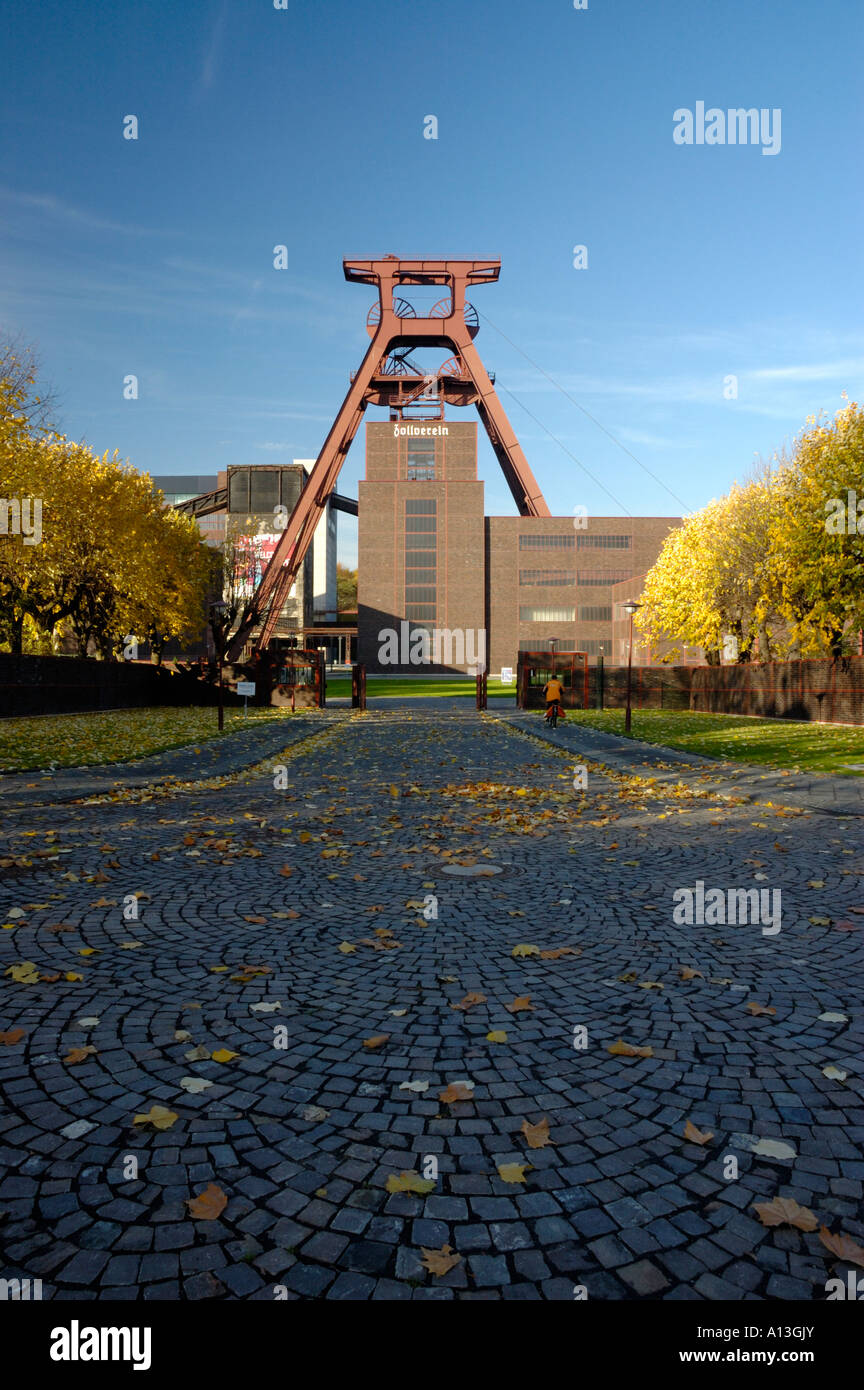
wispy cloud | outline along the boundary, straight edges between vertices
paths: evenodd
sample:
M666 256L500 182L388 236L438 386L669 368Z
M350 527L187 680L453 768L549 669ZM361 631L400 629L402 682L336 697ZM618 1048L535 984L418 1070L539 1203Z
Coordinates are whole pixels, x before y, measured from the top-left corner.
M837 361L756 369L749 374L753 379L796 382L831 380L854 376L859 377L864 376L864 358L839 360Z
M4 203L93 230L108 231L125 235L156 236L172 235L167 230L120 222L102 217L89 211L70 204L52 194L35 194L19 192L0 186L0 203Z
M223 39L227 14L227 0L223 0L211 31L204 54L198 87L199 93L209 90L215 82L221 62Z

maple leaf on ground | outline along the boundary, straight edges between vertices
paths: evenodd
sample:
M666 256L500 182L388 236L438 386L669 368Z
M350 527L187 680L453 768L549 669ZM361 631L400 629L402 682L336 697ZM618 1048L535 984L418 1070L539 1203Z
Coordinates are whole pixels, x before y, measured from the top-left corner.
M553 959L558 959L564 956L569 955L577 956L581 954L581 948L574 948L567 946L545 950L541 950L539 953L540 958L544 960Z
M377 1049L383 1045L389 1040L391 1034L383 1033L385 1034L375 1035L367 1039L363 1040L363 1046L371 1050Z
M864 1267L864 1249L848 1236L840 1232L835 1234L822 1225L819 1234L820 1242L833 1254L839 1258L860 1267Z
M526 944L519 944L512 949L511 954L514 957L525 957L535 955L540 955L540 950L536 945Z
M514 1014L520 1011L534 1011L534 1007L531 1002L531 996L519 996L510 1003L504 1005L505 1009Z
M746 1007L754 1017L762 1015L776 1015L776 1008L769 1006L765 1007L754 1001L748 1001Z
M19 1027L8 1031L0 1031L0 1043L9 1046L17 1044L25 1035L25 1030Z
M494 1043L505 1043L507 1040L507 1033L503 1030L492 1030L486 1034L487 1041Z
M768 1227L784 1225L793 1226L803 1231L815 1231L820 1223L812 1211L790 1198L777 1197L770 1201L752 1205L762 1225Z
M616 1042L608 1046L606 1050L613 1055L619 1056L649 1058L653 1056L653 1050L650 1046L646 1047L635 1047L626 1043L620 1037Z
M279 871L279 875L287 877L292 876L294 871L292 867L286 864Z
M425 1195L433 1191L436 1185L433 1180L422 1178L417 1172L413 1171L404 1171L398 1175L390 1174L386 1182L386 1190L390 1193L406 1192L421 1195Z
M446 1089L440 1092L438 1098L442 1103L449 1104L474 1100L474 1089L463 1082L455 1082L448 1085Z
M451 1269L461 1262L462 1258L458 1253L454 1252L449 1244L444 1244L440 1250L431 1250L421 1246L422 1256L421 1262L428 1271L437 1277L444 1275Z
M524 1183L526 1180L525 1173L531 1169L533 1165L528 1164L524 1165L516 1162L506 1164L498 1165L497 1170L499 1176L504 1182L512 1184Z
M83 1062L89 1056L97 1052L96 1046L91 1045L87 1045L79 1048L72 1048L69 1052L63 1059L65 1063L70 1065Z
M487 1002L487 998L484 994L477 992L468 992L458 1004L451 1004L450 1007L455 1010L466 1011L479 1004Z
M8 967L5 972L6 975L11 977L14 981L22 983L34 984L39 981L39 975L35 963L26 961L22 961Z
M195 1219L208 1221L217 1219L228 1203L227 1195L214 1183L208 1183L205 1189L195 1197L185 1200L191 1214Z
M683 1131L684 1137L691 1142L701 1146L707 1144L714 1136L713 1132L701 1132L688 1118Z
M344 940L336 949L343 954L347 954L356 952L356 946Z
M227 1063L240 1055L232 1050L223 1048L212 1052L210 1055L211 1059L223 1064Z
M133 1120L134 1125L152 1124L156 1129L165 1130L172 1127L179 1117L177 1113L173 1112L162 1106L154 1105L148 1113L136 1115Z
M535 1149L542 1148L553 1142L550 1137L548 1118L544 1116L537 1124L530 1124L527 1120L523 1120L521 1130L530 1148Z
M681 966L679 969L679 978L683 981L690 980L696 978L705 978L702 972L686 966Z

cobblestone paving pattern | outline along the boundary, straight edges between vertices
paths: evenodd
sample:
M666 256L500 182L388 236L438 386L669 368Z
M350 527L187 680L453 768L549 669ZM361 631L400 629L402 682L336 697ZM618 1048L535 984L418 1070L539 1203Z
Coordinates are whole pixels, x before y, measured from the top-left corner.
M811 1231L761 1225L752 1204L792 1196L831 1230L863 1242L862 990L864 861L860 824L768 806L740 805L590 771L587 793L573 789L573 759L489 717L439 712L347 715L284 754L286 790L275 789L269 764L194 790L129 790L116 799L32 809L18 824L8 817L0 844L0 1173L0 1276L41 1278L44 1299L572 1299L579 1283L592 1299L816 1299L848 1269ZM672 925L672 890L699 880L710 886L782 888L783 925L775 937L754 926ZM214 1183L229 1199L215 1220L195 1219L186 1202ZM431 1156L439 1169L431 1192L387 1192L390 1177L428 1171ZM423 1250L450 1246L462 1259L440 1277L425 1268ZM178 1116L165 1130L132 1121L156 1105ZM546 1118L551 1142L532 1149L522 1129ZM619 1038L654 1055L629 1058L606 1050ZM714 1137L701 1146L682 1137L687 1120ZM448 1102L439 1093L459 1080L474 1097ZM558 954L513 956L519 944ZM191 1093L180 1082L191 1077L211 1084ZM587 1028L587 1048L573 1047L577 1028ZM730 1154L740 1176L723 1177Z

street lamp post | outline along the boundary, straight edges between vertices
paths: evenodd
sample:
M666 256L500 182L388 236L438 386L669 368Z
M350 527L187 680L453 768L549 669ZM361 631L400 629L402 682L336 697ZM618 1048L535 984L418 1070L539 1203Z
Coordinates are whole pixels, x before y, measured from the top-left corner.
M635 613L642 605L634 601L629 601L622 604L623 609L629 616L628 664L625 721L625 734L629 735L631 731L631 705L632 671L633 623L633 617Z

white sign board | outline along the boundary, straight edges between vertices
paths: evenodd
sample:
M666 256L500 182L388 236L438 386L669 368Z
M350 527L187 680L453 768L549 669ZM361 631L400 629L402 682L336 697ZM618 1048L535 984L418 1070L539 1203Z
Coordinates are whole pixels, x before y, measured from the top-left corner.
M500 678L501 684L508 685L512 683L514 679L513 668L501 668Z
M242 681L237 684L236 690L238 695L247 696L255 696L256 686L254 682Z

